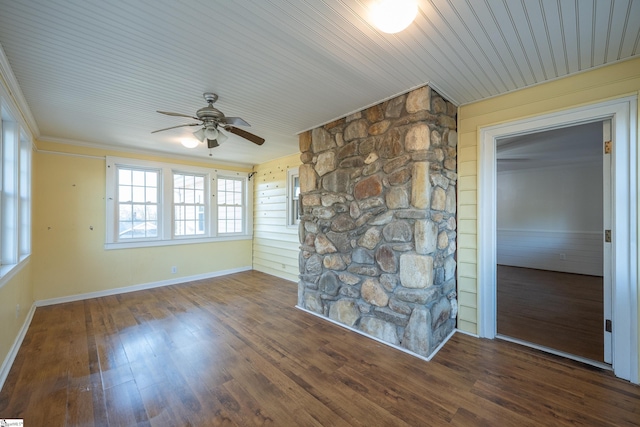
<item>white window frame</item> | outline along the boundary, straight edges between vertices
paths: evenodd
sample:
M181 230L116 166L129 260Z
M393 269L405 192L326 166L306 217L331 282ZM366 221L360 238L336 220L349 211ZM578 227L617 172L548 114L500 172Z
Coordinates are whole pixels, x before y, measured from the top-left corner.
M295 198L295 178L298 178L298 184L299 182L299 167L298 167L288 169L287 174L286 209L286 226L289 228L297 228L300 221L299 217L300 211L300 202L299 197ZM295 212L298 211L298 216L296 219Z
M250 215L247 207L250 201L248 197L248 178L245 173L243 177L238 173L230 173L226 171L218 173L217 179L223 179L241 181L243 190L241 207L242 211L242 232L219 232L219 236L226 236L241 235L245 233L247 229ZM218 181L216 180L214 185L215 189L215 199L217 202L220 198L218 194ZM216 229L219 225L218 210L219 206L216 202L215 212L216 210L216 216L215 221Z
M0 260L0 288L10 280L27 262L31 253L31 229L32 141L25 127L16 118L20 116L7 101L7 97L0 86Z
M236 240L252 240L253 224L252 220L253 212L253 189L249 182L246 172L231 171L214 168L207 168L119 157L107 156L106 161L106 224L105 249L116 249L173 245ZM117 184L117 173L118 167L149 169L159 170L160 176L160 188L158 216L158 236L152 238L118 239ZM205 211L206 231L204 235L175 236L174 226L173 182L175 173L199 175L205 176L205 197L207 203ZM242 180L244 193L244 214L243 231L239 233L218 233L217 226L217 181L218 177Z

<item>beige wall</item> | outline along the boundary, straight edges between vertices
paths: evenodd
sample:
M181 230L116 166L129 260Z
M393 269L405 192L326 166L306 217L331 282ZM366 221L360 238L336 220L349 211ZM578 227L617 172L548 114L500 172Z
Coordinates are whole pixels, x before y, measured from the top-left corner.
M482 283L478 283L478 249L477 179L479 164L478 128L526 118L629 95L637 95L640 90L640 59L635 59L580 74L460 107L458 116L459 150L458 158L459 184L459 222L458 226L459 238L459 298L460 308L458 325L459 329L472 333L477 333L478 315L477 294ZM638 134L638 128L632 131Z
M279 159L255 167L256 174L254 178L254 232L253 255L253 269L297 282L299 271L298 263L299 243L297 227L286 227L286 201L287 173L289 169L298 167L301 163L299 153Z
M105 154L123 157L132 157L178 163L174 160L110 152L67 145L38 142L39 151L34 155L33 236L32 275L33 297L36 301L96 292L102 292L124 287L178 279L184 277L208 274L212 272L252 267L251 240L165 246L145 248L105 250ZM181 162L201 166L213 166L205 163ZM177 274L171 274L171 266L178 266ZM50 151L62 151L73 154L61 155Z

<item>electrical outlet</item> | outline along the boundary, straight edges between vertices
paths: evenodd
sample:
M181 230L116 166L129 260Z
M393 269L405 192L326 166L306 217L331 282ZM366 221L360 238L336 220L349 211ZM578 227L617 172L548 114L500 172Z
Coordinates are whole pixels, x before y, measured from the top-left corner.
M18 319L20 315L20 305L18 304L17 303L16 308L15 318Z
M177 273L177 266L172 266L171 269L171 273L173 274Z

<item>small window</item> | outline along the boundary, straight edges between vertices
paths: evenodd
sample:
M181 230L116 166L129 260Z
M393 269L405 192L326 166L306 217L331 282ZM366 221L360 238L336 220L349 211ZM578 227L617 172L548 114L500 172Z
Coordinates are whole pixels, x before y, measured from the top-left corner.
M160 171L156 170L137 169L119 166L117 176L118 240L158 238L159 178Z
M298 168L293 168L288 170L287 179L287 227L293 227L298 225L300 221L300 185Z
M205 216L206 207L205 187L206 177L201 175L182 173L174 173L174 200L173 204L174 208L174 236L192 236L205 235L206 231Z
M218 203L218 231L220 234L233 233L242 233L244 229L244 180L242 179L219 177L217 189Z

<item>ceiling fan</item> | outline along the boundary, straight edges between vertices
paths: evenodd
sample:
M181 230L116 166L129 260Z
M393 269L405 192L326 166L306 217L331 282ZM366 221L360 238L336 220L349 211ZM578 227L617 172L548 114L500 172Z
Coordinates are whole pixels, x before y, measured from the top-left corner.
M220 130L222 129L246 139L258 145L262 145L265 141L265 139L241 129L235 126L251 126L246 121L239 117L227 117L219 110L212 106L218 99L218 94L206 92L203 96L208 105L198 110L195 116L179 113L160 111L156 111L159 113L172 116L187 117L199 121L199 123L191 123L168 127L151 132L155 133L181 127L192 126L201 126L203 127L192 134L202 142L206 140L208 148L215 148L229 138Z

